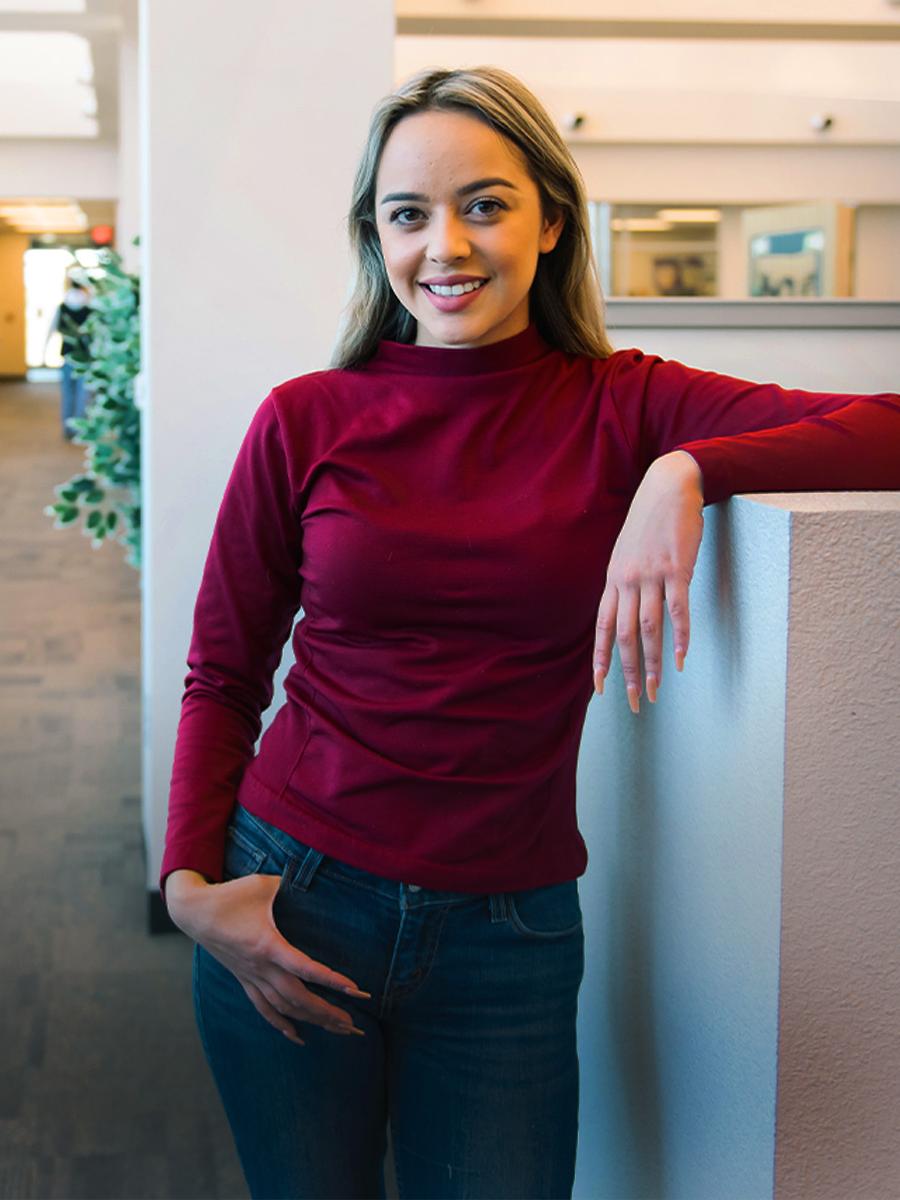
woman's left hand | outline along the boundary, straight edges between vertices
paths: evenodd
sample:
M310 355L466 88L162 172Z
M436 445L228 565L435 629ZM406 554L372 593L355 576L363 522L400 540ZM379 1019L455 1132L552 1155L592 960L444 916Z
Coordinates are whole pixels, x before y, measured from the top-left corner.
M600 694L611 662L613 641L618 644L630 707L637 714L642 690L639 650L643 650L648 700L654 703L661 680L664 600L673 626L675 668L682 671L690 633L689 588L703 532L703 504L702 475L696 460L686 451L672 451L653 462L638 487L610 557L606 585L599 604L594 653L594 684Z

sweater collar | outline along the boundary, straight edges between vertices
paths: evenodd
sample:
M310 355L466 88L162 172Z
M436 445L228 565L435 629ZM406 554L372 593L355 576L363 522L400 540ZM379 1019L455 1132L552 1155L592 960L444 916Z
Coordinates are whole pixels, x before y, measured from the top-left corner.
M440 377L477 375L523 367L533 363L552 349L539 332L532 320L527 327L517 334L488 344L474 347L443 347L423 346L382 339L375 353L366 365L370 369L386 373L401 373Z

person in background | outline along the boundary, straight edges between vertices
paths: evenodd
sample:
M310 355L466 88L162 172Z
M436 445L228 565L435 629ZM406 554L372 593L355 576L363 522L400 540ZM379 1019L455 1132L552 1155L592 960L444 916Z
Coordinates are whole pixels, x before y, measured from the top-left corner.
M73 366L74 361L82 358L89 348L89 339L81 330L91 312L90 295L87 285L70 275L67 279L67 289L49 327L45 344L45 354L51 336L58 331L62 340L61 351L63 359L61 371L61 421L63 438L70 442L75 434L70 424L71 419L83 416L87 408L88 394L84 379L75 373Z

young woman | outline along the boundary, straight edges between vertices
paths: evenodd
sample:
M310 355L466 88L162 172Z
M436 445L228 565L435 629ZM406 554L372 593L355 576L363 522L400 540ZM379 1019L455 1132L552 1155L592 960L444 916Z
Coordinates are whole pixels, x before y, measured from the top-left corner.
M222 500L199 592L176 748L161 885L173 920L193 939L196 1020L253 1197L381 1197L388 1122L401 1197L568 1197L574 1177L579 1081L575 1023L584 949L577 883L588 861L574 811L576 759L586 707L618 647L633 712L661 686L664 611L672 621L677 670L689 646L688 588L703 530L702 506L741 491L900 487L900 396L819 395L744 381L610 345L605 336L580 172L536 97L503 70L423 71L378 106L357 176L349 226L359 272L332 366L275 386L254 415ZM302 605L284 703L253 754L278 661Z

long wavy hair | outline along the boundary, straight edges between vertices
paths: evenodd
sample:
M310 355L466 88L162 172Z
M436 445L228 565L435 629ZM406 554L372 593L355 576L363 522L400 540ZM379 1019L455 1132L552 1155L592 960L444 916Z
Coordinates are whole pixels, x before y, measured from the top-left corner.
M605 359L614 351L606 336L603 299L592 248L584 183L577 165L544 106L518 78L500 68L484 66L466 69L426 69L415 74L376 105L354 183L351 208L347 218L355 279L329 367L351 369L372 357L381 338L410 344L415 341L417 321L396 297L390 285L376 225L375 178L387 139L398 122L411 114L433 110L462 112L480 119L517 146L538 189L544 218L565 214L564 226L554 249L540 255L529 297L529 315L548 344L569 353Z

